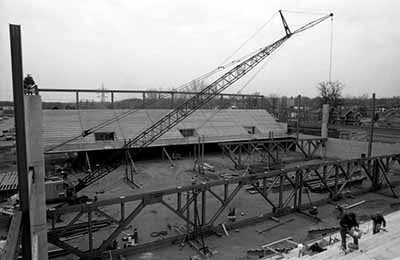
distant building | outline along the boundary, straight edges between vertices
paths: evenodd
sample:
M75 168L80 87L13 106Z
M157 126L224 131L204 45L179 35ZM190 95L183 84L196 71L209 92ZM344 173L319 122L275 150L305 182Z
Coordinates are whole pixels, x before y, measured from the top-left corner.
M361 119L362 117L360 112L355 109L357 108L352 108L350 109L345 109L343 110L339 113L338 114L335 120L336 125L337 124L350 125L360 125Z
M378 114L379 116L378 115L379 118L377 124L382 127L400 128L400 107L396 107L385 110L385 111Z

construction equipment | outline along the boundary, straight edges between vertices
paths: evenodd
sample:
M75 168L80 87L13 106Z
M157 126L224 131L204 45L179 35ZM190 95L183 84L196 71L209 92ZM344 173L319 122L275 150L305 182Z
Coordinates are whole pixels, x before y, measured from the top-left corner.
M75 194L91 184L99 180L119 167L123 164L123 152L129 151L130 148L135 148L135 155L143 149L151 144L164 134L205 104L244 76L276 50L285 42L294 35L304 31L316 25L333 16L333 14L329 14L308 23L292 32L289 27L281 11L279 11L285 32L284 36L273 43L263 48L231 69L195 95L182 104L178 106L149 127L136 136L126 142L126 143L120 150L113 153L108 160L88 174L74 186L74 194ZM85 136L91 133L84 133Z

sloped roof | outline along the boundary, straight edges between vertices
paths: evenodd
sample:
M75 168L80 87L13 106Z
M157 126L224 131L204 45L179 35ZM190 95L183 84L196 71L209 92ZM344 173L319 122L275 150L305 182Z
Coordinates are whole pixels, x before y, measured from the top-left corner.
M17 190L18 186L18 177L17 172L13 171L9 172L6 172L0 173L0 192L3 191L8 191Z
M216 142L251 139L258 138L268 138L269 132L273 132L275 137L285 136L286 132L286 127L276 121L267 111L260 109L250 109L246 110L236 109L228 109L224 110L198 110L170 130L152 144L152 146L195 143L199 136L205 136L205 142ZM85 130L127 111L128 110L116 110L105 109L103 110L43 110L43 121L45 150L71 138L77 136ZM115 141L96 141L93 134L84 138L80 138L68 144L53 150L58 152L65 151L72 151L106 149L118 148L123 145L124 139L128 139L136 136L147 127L154 123L171 110L157 109L143 109L135 112L126 117L103 128L99 132L115 132ZM195 129L197 137L183 137L179 130L182 129ZM250 135L244 127L254 127L258 130L255 135Z

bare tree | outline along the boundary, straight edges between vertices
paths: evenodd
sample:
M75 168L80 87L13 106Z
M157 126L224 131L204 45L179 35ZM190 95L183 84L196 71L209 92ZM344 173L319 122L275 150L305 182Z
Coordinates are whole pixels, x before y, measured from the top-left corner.
M344 87L344 84L338 81L333 82L331 81L323 81L325 82L320 82L317 87L319 93L321 105L324 104L329 104L330 108L330 120L333 120L333 115L338 112L338 109L342 102L342 91Z

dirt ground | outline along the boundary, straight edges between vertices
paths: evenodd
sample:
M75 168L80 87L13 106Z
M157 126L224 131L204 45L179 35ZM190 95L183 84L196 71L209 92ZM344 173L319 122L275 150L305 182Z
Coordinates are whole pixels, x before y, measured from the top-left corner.
M213 179L220 178L220 174L243 174L244 170L233 170L233 163L221 154L205 155L205 161L215 167L215 173L209 173L207 177L200 176L193 171L193 158L186 158L175 162L175 167L171 167L170 163L165 160L140 161L136 163L139 172L135 175L135 182L141 185L140 189L134 189L123 181L124 171L123 166L100 181L86 188L83 193L90 197L97 196L99 200L124 196L145 192L186 185L190 184L194 179L198 182L208 181ZM297 213L281 217L282 221L294 219L293 221L265 233L259 234L257 230L268 228L276 224L274 220L268 220L261 223L244 227L237 230L229 230L229 237L210 236L205 238L205 243L211 250L219 252L210 259L256 259L245 256L248 250L279 239L290 236L296 241L306 241L312 238L307 235L310 228L328 227L337 225L335 205L327 204L319 207L319 216L324 222L318 223L306 216ZM174 231L168 229L168 225L184 226L184 223L163 206L158 204L146 207L132 223L126 233L132 232L133 228L138 228L140 242L147 242L155 240L151 236L151 232L168 231L168 236L177 235ZM373 213L380 212L387 213L394 210L389 204L399 200L390 197L388 191L382 190L386 195L375 193L368 193L351 198L347 198L337 203L350 204L363 200L368 201L352 210L363 217ZM231 205L238 211L238 219L270 213L272 209L268 203L258 194L250 194L243 188ZM125 256L126 259L169 259L186 260L199 253L187 244L182 248L177 245L173 245L138 255ZM211 216L220 203L215 198L207 196L207 217ZM95 233L94 246L98 246L104 237L112 231L110 226ZM105 212L115 218L119 218L119 207L104 207ZM74 245L81 245L87 241L87 237L80 237L68 242ZM327 197L327 194L311 193L311 200L315 201ZM225 210L215 223L226 223L227 210ZM400 184L400 170L390 178ZM306 164L318 161L295 162L284 167ZM65 214L63 219L66 224L73 216ZM276 201L278 193L271 193L271 199ZM131 203L127 211L132 210L138 204ZM296 155L292 153L286 159L295 159ZM77 259L71 256L65 256L61 259ZM215 189L215 193L222 195L223 191ZM173 201L173 198L166 197L166 201ZM400 187L396 187L397 191L400 195ZM121 246L121 239L123 235L118 238ZM287 190L283 196L289 195ZM297 153L297 159L302 158Z

